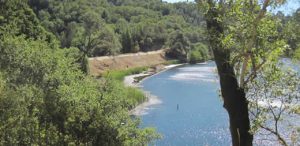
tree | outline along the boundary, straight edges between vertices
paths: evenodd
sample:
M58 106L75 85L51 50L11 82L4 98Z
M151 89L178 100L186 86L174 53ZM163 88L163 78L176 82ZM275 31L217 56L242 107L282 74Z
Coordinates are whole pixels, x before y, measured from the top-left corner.
M198 2L202 7L205 12L205 18L207 26L207 30L209 35L208 41L213 52L220 79L221 91L224 103L224 107L227 111L229 115L230 130L233 146L252 146L253 136L250 132L250 125L248 104L248 100L246 98L247 88L247 83L257 76L257 71L264 65L266 61L275 62L276 60L276 56L281 53L284 43L276 38L276 28L274 20L266 16L267 8L271 3L271 0L266 0L260 5L255 1L250 0L250 1L241 0L235 1L229 1L199 0ZM273 57L268 57L273 55Z
M287 66L286 64L267 64L271 67L259 72L259 77L252 81L249 85L249 89L247 97L250 101L250 116L252 123L251 133L257 133L259 137L258 139L263 142L267 141L276 144L278 144L272 140L277 139L279 144L286 146L291 145L295 145L299 142L299 138L296 133L298 132L295 123L294 119L299 118L299 113L295 113L295 109L299 108L299 98L298 91L300 87L298 74Z
M190 52L189 61L191 64L194 64L203 60L202 59L201 53L197 50L194 50Z
M119 41L117 37L113 31L110 27L105 25L96 13L92 12L87 12L87 13L83 15L83 20L82 25L75 27L73 31L75 30L74 35L72 38L71 45L74 46L78 47L82 54L79 60L81 61L83 71L88 70L83 68L87 67L85 66L83 60L84 62L86 56L89 57L101 56L106 55L114 55L119 53L120 51L121 46Z
M189 53L189 62L192 64L203 61L206 61L207 60L209 56L209 52L207 46L201 43L196 43L198 44L194 44L192 47L192 49Z
M129 53L133 50L134 46L130 30L129 29L128 27L124 32L123 31L121 35L122 51L124 53Z
M286 24L284 24L283 32L283 36L282 36L287 42L290 48L289 52L287 52L287 55L291 56L299 47L300 49L300 36L299 38L300 30L299 32L300 26L299 22L295 21L295 18L291 18Z
M101 15L102 19L103 19L107 21L109 19L109 15L107 10L104 10Z
M100 30L99 35L97 39L98 39L98 43L91 51L89 55L90 56L97 56L114 55L119 54L121 51L121 44L118 39L118 38L114 32L113 33L113 29L106 25Z
M299 48L295 50L294 55L293 57L297 60L300 60L300 48Z
M78 34L82 34L82 37L78 36L79 40L76 44L82 52L86 55L91 55L92 50L94 50L97 46L100 43L101 39L99 39L100 33L103 28L103 24L101 19L100 19L98 14L92 11L88 12L83 15L83 28L80 30L84 32Z
M300 7L292 16L290 20L286 26L285 24L286 28L283 30L287 30L285 31L286 37L285 37L288 41L288 43L293 51L294 51L300 48L300 36L299 38L300 34ZM289 36L287 35L290 34Z
M28 38L42 39L46 39L49 42L55 41L55 40L54 36L50 33L49 33L42 27L34 13L27 4L26 1L0 1L0 36L3 35L3 32L10 32L11 34L20 35L24 35Z
M167 55L174 58L178 58L181 61L186 62L188 60L188 56L190 49L190 43L186 36L180 31L173 32L175 33L170 34L170 39L169 37L168 45L170 48L168 52L167 51Z

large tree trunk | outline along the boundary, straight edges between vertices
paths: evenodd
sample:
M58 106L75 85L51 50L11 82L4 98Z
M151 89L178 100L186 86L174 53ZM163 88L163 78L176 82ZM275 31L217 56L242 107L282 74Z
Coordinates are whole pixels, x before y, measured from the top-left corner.
M222 44L222 37L224 33L223 26L222 22L218 21L219 16L221 16L219 11L211 7L208 12L206 17L207 27L209 35L209 41L212 48L220 79L221 90L224 103L224 107L227 111L229 115L230 123L230 129L232 140L232 146L252 146L253 136L249 131L250 129L250 124L248 110L248 102L246 98L244 89L239 87L236 75L235 75L233 66L230 62L230 50L225 48Z

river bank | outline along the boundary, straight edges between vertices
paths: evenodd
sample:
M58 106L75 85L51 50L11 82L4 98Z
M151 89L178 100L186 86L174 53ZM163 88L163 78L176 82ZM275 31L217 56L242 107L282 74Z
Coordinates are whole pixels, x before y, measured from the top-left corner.
M158 74L167 70L178 66L182 65L184 64L173 64L171 65L164 65L158 66L153 69L148 70L138 74L131 75L125 76L123 82L125 86L140 88L139 82L140 83L147 78L154 75ZM153 95L149 92L145 91L142 90L146 98L146 101L142 103L137 106L132 110L129 112L131 116L132 115L139 116L145 114L145 112L149 106L150 106L162 103L161 102L157 96Z

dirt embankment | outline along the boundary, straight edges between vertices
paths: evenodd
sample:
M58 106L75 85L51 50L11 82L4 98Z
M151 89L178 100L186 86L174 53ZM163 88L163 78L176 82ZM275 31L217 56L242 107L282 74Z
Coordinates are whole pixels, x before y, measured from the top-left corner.
M124 70L130 68L143 67L147 67L154 66L165 63L167 60L165 56L165 51L163 50L158 50L160 51L144 52L136 53L124 54L116 56L105 56L101 57L89 58L89 62L90 74L94 76L98 76L102 73L108 70Z

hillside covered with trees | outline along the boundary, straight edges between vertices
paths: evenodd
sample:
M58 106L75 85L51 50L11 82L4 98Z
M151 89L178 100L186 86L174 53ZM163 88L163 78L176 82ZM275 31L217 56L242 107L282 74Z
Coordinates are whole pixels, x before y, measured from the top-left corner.
M48 31L51 32L60 43L60 47L65 48L75 47L79 49L82 54L91 57L107 55L114 55L122 53L132 53L141 51L146 52L166 48L170 49L170 56L177 57L183 61L185 61L190 50L203 50L200 60L205 60L208 55L207 47L199 48L199 43L206 46L204 23L203 18L198 10L197 5L190 3L178 3L172 4L156 0L145 1L133 0L91 0L87 1L81 0L70 1L42 0L33 0L28 3L40 21L40 25Z

